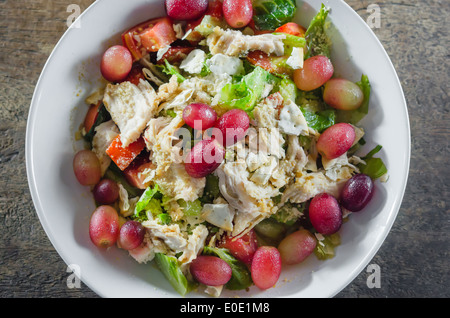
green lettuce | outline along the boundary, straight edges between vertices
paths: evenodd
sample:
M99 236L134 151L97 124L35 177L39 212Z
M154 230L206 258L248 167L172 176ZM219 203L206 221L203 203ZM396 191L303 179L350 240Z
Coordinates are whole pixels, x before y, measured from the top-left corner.
M297 9L295 0L254 0L253 3L253 13L254 11L253 19L257 28L261 30L274 30L284 24L291 21L295 14Z
M256 103L260 100L266 86L272 77L270 73L266 71L257 65L252 72L242 77L238 77L239 80L224 86L221 91L221 97L220 104L231 109L238 108L250 112L255 107Z
M166 213L161 213L156 216L156 217L159 223L163 225L167 225L171 223L172 221L172 219L170 215Z
M135 211L135 215L138 215L141 211L146 210L146 208L149 204L153 197L158 193L159 193L159 188L156 184L154 188L148 187L141 196L136 204Z
M172 286L180 295L184 296L193 289L194 286L190 283L182 272L177 259L172 256L168 256L161 253L155 253L155 261L157 265L160 270L168 280Z
M285 224L289 226L293 225L298 221L300 217L303 213L305 209L305 204L302 203L298 204L287 202L280 208L279 208L277 212L270 217L274 219L278 222Z
M297 98L298 92L297 86L295 84L289 77L284 77L282 78L277 78L277 80L275 80L274 91L278 91L285 101L289 100L289 99L295 102Z
M183 210L184 215L189 216L199 216L202 212L202 207L201 200L197 199L193 201L186 201L182 199L181 199L177 201L177 202Z
M202 196L199 200L203 203L213 203L214 199L217 198L220 193L219 184L219 179L216 175L211 174L207 176L206 177L206 181L204 191Z
M283 33L273 33L276 34L281 34L285 36L285 39L283 40L284 46L284 55L286 56L290 56L292 52L294 47L300 48L304 48L306 44L306 42L305 38L296 36L294 35Z
M312 20L305 34L306 43L307 47L307 53L305 58L307 58L318 55L322 55L326 56L330 58L331 54L331 42L326 32L326 19L330 10L322 4L321 8L317 14Z
M205 246L203 250L203 254L216 256L220 258L230 265L232 272L232 276L230 280L226 285L226 288L233 290L238 290L245 289L249 287L253 284L250 272L246 265L235 258L231 254L227 249L223 248L217 248Z
M336 115L335 111L330 109L316 112L309 111L303 108L301 108L303 114L308 124L308 127L312 128L316 130L320 133L327 129L335 124Z
M169 75L174 75L176 76L179 83L181 83L185 81L186 79L185 77L181 75L179 71L176 67L172 65L165 59L165 65L161 66L163 67L162 71L166 74Z
M388 171L382 159L380 158L374 158L373 156L377 153L382 149L382 146L378 145L373 149L365 156L360 159L365 160L365 164L361 163L357 166L360 170L360 172L367 175L373 179L375 179L379 178L387 173Z
M324 239L317 242L316 246L314 250L314 253L319 260L324 260L333 258L335 255L335 248L340 245L341 242L340 237L338 233L334 233L336 234L328 235L323 235Z

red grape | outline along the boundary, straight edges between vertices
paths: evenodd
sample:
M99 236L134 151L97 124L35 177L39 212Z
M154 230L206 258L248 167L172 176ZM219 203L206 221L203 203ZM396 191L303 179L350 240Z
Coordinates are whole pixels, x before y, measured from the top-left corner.
M336 233L340 228L342 224L342 212L339 204L336 198L326 193L322 193L315 196L311 201L309 207L309 218L312 225L318 232L324 235L330 235Z
M207 9L209 1L207 0L166 0L165 2L166 12L169 17L176 20L191 20L196 19L203 15Z
M340 200L341 205L346 209L353 212L357 212L362 210L370 201L372 198L374 190L374 184L371 178L364 174L356 174L350 179L346 183L341 193Z
M336 109L345 110L352 110L356 109L360 107L364 99L364 95L360 87L356 84L348 80L340 78L334 78L325 83L323 94L324 101L330 106Z
M297 264L303 262L309 255L313 253L317 243L315 238L308 230L302 229L288 235L279 243L278 249L281 255L282 262L288 265Z
M334 159L346 153L352 146L355 140L356 135L353 126L347 123L338 123L326 129L320 136L318 140L316 145L317 149L320 154L328 159Z
M100 181L101 177L101 168L99 160L95 153L90 150L81 150L74 156L73 165L74 172L76 177L80 184L87 186L91 186L96 184Z
M127 250L131 250L136 248L141 245L144 239L145 233L145 229L142 224L136 221L130 220L121 226L119 234L118 241L120 247Z
M201 178L205 177L210 174L218 168L222 162L225 156L225 150L216 140L212 139L204 139L195 144L192 148L187 154L185 164L185 168L188 174L192 177L197 178Z
M111 82L119 82L125 79L131 71L133 62L133 58L130 51L126 47L119 45L115 45L106 50L102 58L100 67L103 77L107 80Z
M205 104L199 103L194 103L189 105L184 109L183 114L183 119L187 125L197 130L205 130L213 127L217 119L217 115L215 111L209 106Z
M269 246L261 246L255 253L251 265L251 276L254 283L257 287L263 290L273 287L278 280L281 273L281 258L280 253L275 247Z
M104 179L97 183L93 190L94 199L95 199L97 203L102 204L111 204L115 202L119 197L119 188L118 184L114 181L109 179Z
M223 0L223 14L225 19L230 26L234 28L242 28L249 24L252 19L253 15L253 8L251 0Z
M226 284L230 280L232 275L232 271L230 265L223 260L218 257L214 256L205 256L201 255L196 258L192 262L190 266L190 271L195 280L196 280L202 284L209 286L220 286Z
M297 87L301 90L306 91L310 91L318 88L325 84L332 76L334 72L333 65L328 57L318 55L320 56L314 56L307 59L304 62L303 68L295 70L293 74L294 81Z
M90 220L89 229L89 234L92 242L98 247L102 248L106 248L111 246L116 243L119 235L119 217L117 211L113 207L106 205L102 205L97 208L93 213Z
M229 250L231 254L239 260L246 264L251 264L254 255L258 247L257 242L257 238L255 233L253 229L247 233L239 237L233 237L229 236L225 237L224 241L219 244L220 246Z
M213 133L215 137L218 142L227 147L232 145L241 140L245 137L249 128L250 120L248 115L245 111L238 109L232 109L221 116L217 121L214 127L216 128Z

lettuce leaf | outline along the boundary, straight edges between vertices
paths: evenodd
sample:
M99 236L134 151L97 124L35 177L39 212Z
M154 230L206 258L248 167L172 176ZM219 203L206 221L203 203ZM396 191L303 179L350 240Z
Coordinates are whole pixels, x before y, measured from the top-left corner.
M168 280L172 286L180 295L184 296L193 289L192 283L190 283L182 272L177 259L174 257L165 255L161 253L155 253L155 261L157 265L160 270Z
M307 122L309 127L314 129L321 133L328 128L335 124L336 114L335 110L326 110L315 112L309 111L301 107L302 112Z
M222 88L220 104L231 109L238 108L248 112L252 110L260 99L268 82L271 80L271 74L257 65L252 72L242 77L239 77L240 80L234 83L227 84Z
M283 33L273 33L276 34L282 34L286 37L283 41L284 45L284 55L286 56L290 56L292 52L294 47L300 48L304 48L306 44L306 42L305 38L296 36L294 35Z
M182 199L181 199L177 201L180 206L183 210L184 215L189 216L199 216L202 212L202 207L201 200L197 199L193 201L186 201Z
M297 98L298 94L298 90L293 80L292 81L289 77L285 77L281 78L275 77L274 83L274 87L273 91L278 91L285 101L289 99L295 102Z
M373 156L377 153L382 149L382 146L378 145L373 149L365 156L360 159L365 160L366 164L361 163L357 166L360 170L360 172L367 175L373 179L376 179L381 177L387 173L388 171L382 159L380 158L374 158Z
M164 68L162 70L165 74L170 75L174 75L176 76L179 83L181 83L185 81L187 79L183 76L182 76L176 67L172 65L165 59L165 65L161 66Z
M159 188L156 184L154 188L148 187L141 196L137 203L136 202L135 212L135 216L138 216L141 211L145 210L154 196L159 192Z
M335 248L341 244L340 235L337 233L330 235L323 235L323 240L318 241L314 250L314 253L319 260L324 260L333 258L335 255Z
M205 246L202 252L207 255L212 255L216 256L220 258L229 264L232 270L232 276L230 280L226 285L226 288L233 290L238 290L245 289L249 287L253 284L250 272L246 265L235 258L231 254L227 249L223 248L217 248Z
M261 30L274 30L286 23L291 21L295 14L297 9L295 0L254 0L253 3L253 9L254 13L253 18L256 27Z
M307 47L307 53L304 59L314 56L318 55L322 55L326 56L330 58L331 54L331 42L329 38L326 33L326 27L325 23L330 9L326 8L324 4L322 4L321 8L314 18L312 20L305 34L306 43Z

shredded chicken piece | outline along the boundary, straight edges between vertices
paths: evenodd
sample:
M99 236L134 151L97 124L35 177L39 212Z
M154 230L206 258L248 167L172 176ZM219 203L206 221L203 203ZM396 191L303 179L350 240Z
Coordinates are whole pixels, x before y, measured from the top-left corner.
M295 203L300 203L305 202L320 193L326 192L338 198L340 191L351 175L347 175L346 178L334 181L327 177L324 170L318 170L320 171L308 173L309 172L304 171L296 173L295 182L287 186L282 195L281 202L282 203L289 201Z
M208 235L208 230L206 226L200 224L194 229L188 239L187 245L182 254L178 259L182 266L182 270L195 259L196 259L198 255L203 248L205 244L206 239Z
M141 80L137 86L127 81L115 85L111 84L107 84L103 101L113 120L119 128L122 144L125 147L137 140L144 130L148 122L157 112L157 96L155 91L148 82Z
M166 245L172 250L176 252L183 251L187 244L186 239L182 233L178 224L164 225L159 224L156 220L148 220L143 222L142 221L142 225L149 230L151 236L163 240Z
M220 53L231 56L239 56L244 55L249 51L255 51L257 50L262 51L268 54L273 54L280 56L284 54L284 45L283 40L287 37L284 35L266 34L256 35L245 35L238 31L229 29L225 30L219 27L215 27L212 33L207 37L206 41L210 51L214 55Z
M147 147L151 152L150 160L156 165L156 176L159 176L168 170L172 162L182 162L179 154L173 146L173 142L179 138L175 135L179 128L183 126L184 122L182 118L182 113L178 112L176 118L168 117L162 117L153 118L149 121L148 126L144 133L144 138Z
M109 121L102 123L95 128L95 133L92 142L92 151L96 154L99 159L101 167L101 172L103 177L111 162L111 158L105 153L107 149L111 143L119 134L119 129L111 119Z
M236 211L234 222L233 236L239 234L245 230L249 230L263 219L275 213L276 209L271 198L277 196L279 193L278 189L274 188L269 185L257 185L253 182L249 180L250 175L246 167L245 161L223 163L214 173L219 177L219 188L222 195L226 200Z
M176 200L182 199L186 201L193 201L202 195L206 182L206 178L194 178L188 175L183 163L172 163L165 172L155 176L153 180L160 187L162 192L167 196Z

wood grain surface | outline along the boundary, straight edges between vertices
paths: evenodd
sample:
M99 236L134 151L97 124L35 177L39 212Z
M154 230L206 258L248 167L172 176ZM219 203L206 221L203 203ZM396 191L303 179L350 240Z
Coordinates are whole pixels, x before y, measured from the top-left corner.
M356 279L338 294L336 298L382 298L386 297L445 298L450 297L449 226L450 199L449 146L450 107L449 92L449 46L450 40L448 23L450 8L450 0L348 0L346 1L366 22L370 14L367 9L370 4L377 4L381 11L381 27L373 29L388 53L398 73L407 101L411 127L412 141L411 166L408 184L402 205L395 223L385 242L370 263L380 266L381 284L379 288L369 288L367 283L370 273L364 269ZM66 265L52 246L41 225L34 208L27 182L25 159L25 135L29 106L40 72L58 40L67 29L68 9L69 4L77 4L83 12L93 1L87 0L1 0L0 5L0 207L0 298L79 298L99 297L84 284L79 288L68 288Z

